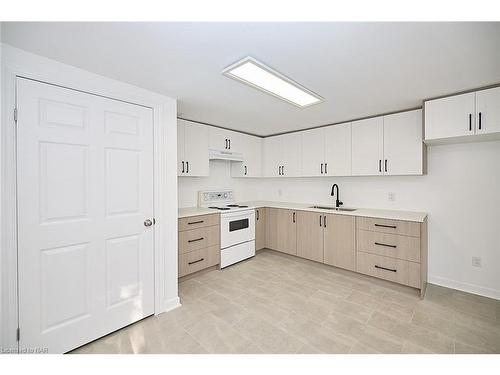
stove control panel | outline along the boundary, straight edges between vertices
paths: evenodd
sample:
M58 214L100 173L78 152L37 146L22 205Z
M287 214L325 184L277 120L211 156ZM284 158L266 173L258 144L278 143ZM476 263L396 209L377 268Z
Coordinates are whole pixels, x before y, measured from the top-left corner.
M232 190L221 190L219 191L200 191L198 194L198 206L201 207L216 206L220 206L229 204L234 203L234 194Z

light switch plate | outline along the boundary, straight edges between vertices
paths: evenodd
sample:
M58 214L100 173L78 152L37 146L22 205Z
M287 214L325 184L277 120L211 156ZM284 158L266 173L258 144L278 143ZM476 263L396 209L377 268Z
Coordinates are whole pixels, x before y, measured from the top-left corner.
M477 257L473 256L472 259L472 266L477 267L482 267L482 261L481 257Z

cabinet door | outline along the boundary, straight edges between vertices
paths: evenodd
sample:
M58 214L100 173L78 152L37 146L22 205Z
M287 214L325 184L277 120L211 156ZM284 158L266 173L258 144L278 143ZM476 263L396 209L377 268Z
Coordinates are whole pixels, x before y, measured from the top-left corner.
M338 267L354 271L355 269L355 217L353 216L330 214L326 214L326 225L324 229L324 263Z
M185 144L184 159L186 163L185 168L186 173L183 175L192 176L209 176L209 156L208 152L209 140L209 131L208 126L191 122L185 122L184 143Z
M240 139L241 151L243 154L244 162L231 162L231 177L258 177L262 176L262 138L241 134Z
M302 151L302 133L292 133L290 134L282 135L282 152L283 166L282 171L282 175L286 177L296 177L301 176L302 166Z
M383 166L384 174L389 175L417 175L422 174L423 153L422 130L422 110L416 110L384 116L384 157Z
M212 149L220 150L224 150L228 149L229 145L229 131L219 128L210 126L209 129L209 148Z
M489 89L476 92L476 134L484 134L500 132L500 86L495 88Z
M243 134L242 138L244 138L243 142L244 148L244 165L246 168L241 172L247 177L258 177L262 176L262 138L251 136L244 136Z
M323 262L323 245L324 241L323 236L323 214L313 212L299 211L297 213L297 256L319 262Z
M279 176L279 168L282 164L282 155L283 139L279 135L274 137L269 137L264 139L264 160L263 164L264 170L264 175L270 177L275 177Z
M178 165L177 174L179 176L185 176L185 161L184 157L185 153L185 121L181 120L178 120L177 129L177 167Z
M352 172L351 171L351 123L345 123L327 127L324 129L325 149L325 163L326 175L331 176L350 176Z
M302 132L302 176L319 176L324 175L325 164L325 156L324 151L325 147L325 133L323 128L315 129Z
M267 225L267 236L268 248L278 251L294 255L296 255L296 212L291 210L268 208Z
M377 117L368 119L352 122L352 175L382 175L383 143L383 117Z
M255 218L256 222L255 227L255 242L256 250L259 250L265 248L267 243L266 239L267 225L267 208L257 208Z
M441 139L471 135L475 133L475 94L474 92L428 101L425 102L425 140Z

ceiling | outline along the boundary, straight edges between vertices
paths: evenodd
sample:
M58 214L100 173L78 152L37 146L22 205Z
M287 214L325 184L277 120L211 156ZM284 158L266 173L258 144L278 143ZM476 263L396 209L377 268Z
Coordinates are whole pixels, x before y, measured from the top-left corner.
M179 116L185 118L261 135L267 135L332 123L420 106L424 99L500 82L500 23L7 23L3 22L2 42L99 74L136 85L178 99ZM257 59L325 98L324 103L301 109L221 75L225 67L248 55Z

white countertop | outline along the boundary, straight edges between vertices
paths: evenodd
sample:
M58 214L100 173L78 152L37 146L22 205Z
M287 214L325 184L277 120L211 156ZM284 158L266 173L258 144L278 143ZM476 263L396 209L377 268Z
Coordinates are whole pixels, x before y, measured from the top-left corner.
M311 208L309 207L316 204L308 204L288 202L260 201L250 201L246 202L237 202L240 204L249 205L247 206L258 208L266 207L316 212L353 216L370 217L382 219L387 219L407 221L418 222L423 222L427 216L427 213L423 212L408 211L392 210L378 209L358 208L354 211L337 211L321 209ZM220 212L213 209L203 208L191 207L189 208L179 208L178 213L179 218L210 214L219 214Z

